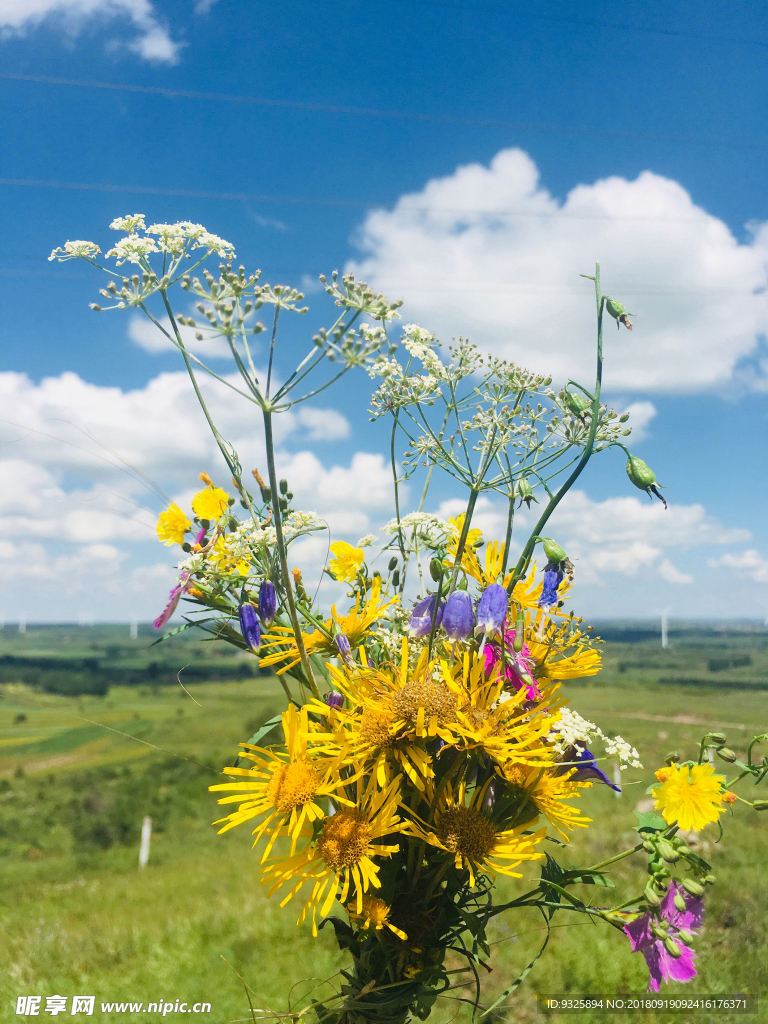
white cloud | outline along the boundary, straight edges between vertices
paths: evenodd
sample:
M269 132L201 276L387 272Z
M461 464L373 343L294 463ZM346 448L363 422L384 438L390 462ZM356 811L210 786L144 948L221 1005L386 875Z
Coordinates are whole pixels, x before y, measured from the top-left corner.
M748 549L739 554L725 554L720 559L709 560L708 564L710 568L724 567L730 569L739 576L749 578L758 583L768 583L768 560L764 559L756 549Z
M665 559L659 567L660 574L664 578L666 582L673 584L689 584L693 583L693 577L689 574L684 573L680 571L671 563L669 559Z
M613 177L575 186L561 203L540 185L535 163L519 148L500 151L488 165L463 165L449 176L429 181L421 192L402 196L393 210L369 213L357 239L365 257L347 267L392 298L406 297L405 315L446 339L467 334L482 347L560 379L570 376L588 385L593 376L594 308L590 283L578 275L593 273L595 257L601 258L603 292L621 300L636 316L634 333L616 332L611 317L606 317L604 383L609 389L689 392L721 386L768 328L768 227L757 225L749 242L739 244L724 223L695 204L681 184L645 170L634 181Z
M644 439L647 435L646 427L657 414L657 410L651 401L637 401L629 404L620 411L627 414L631 415L627 425L632 428L632 439L634 443Z
M23 36L47 20L61 25L69 35L77 36L88 24L118 20L128 20L139 34L136 38L123 44L145 60L174 64L178 63L181 44L172 40L167 29L159 22L154 8L148 0L0 0L0 36Z
M163 354L169 352L177 352L176 346L149 320L143 315L137 314L130 317L128 324L128 336L138 347L151 354ZM196 332L194 328L180 326L179 330L184 344L192 354L202 359L221 358L231 358L230 350L225 340L220 337L205 338L201 342L196 339ZM163 327L171 334L170 320L166 319L161 321Z
M321 440L328 441L344 439L350 436L350 425L348 421L343 415L332 409L323 409L301 406L297 412L297 419L309 432L308 437L312 440Z

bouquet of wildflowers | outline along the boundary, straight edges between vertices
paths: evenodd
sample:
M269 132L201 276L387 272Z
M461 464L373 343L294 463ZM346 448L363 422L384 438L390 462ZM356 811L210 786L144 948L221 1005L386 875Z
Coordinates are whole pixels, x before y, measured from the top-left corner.
M600 643L565 606L575 571L560 543L545 533L550 516L593 456L617 448L624 452L630 483L663 501L653 471L626 448L627 420L601 403L604 318L633 329L622 303L601 293L599 265L593 276L597 319L596 378L590 388L571 380L557 391L548 379L482 353L461 338L443 359L440 344L427 330L408 324L398 346L389 338L398 307L350 276L321 278L338 311L333 325L315 334L307 355L282 383L274 370L280 316L305 312L302 294L232 267L233 246L193 223L146 225L138 213L111 223L123 236L106 256L136 269L127 277L100 263L94 242L68 242L50 258L81 258L111 276L101 293L113 308L142 310L178 349L227 467L232 486L220 487L205 471L189 512L171 503L156 523L159 540L182 548L178 581L154 627L164 627L183 598L191 606L181 630L196 626L241 649L275 671L285 690L287 709L242 743L237 763L213 789L221 795L220 831L249 826L267 893L298 907L298 925L330 927L351 961L338 991L299 1012L333 1024L400 1024L414 1015L424 1019L452 983L446 954L459 954L477 983L475 1003L484 1016L500 1008L543 953L554 914L584 914L615 928L648 962L651 991L663 980L689 981L695 974L693 947L711 867L687 845L682 834L715 822L737 799L730 786L768 774L768 759L753 761L754 738L742 763L716 732L703 737L697 761L671 755L656 773L655 812L639 815L637 844L596 865L565 869L549 851L567 844L571 831L590 825L579 805L581 790L595 784L616 787L598 765L607 755L624 767L641 768L637 751L619 737L610 738L568 706L567 681L600 671ZM337 540L324 571L347 595L326 611L288 558L293 542L326 526L315 513L295 508L288 480L278 478L273 441L273 419L358 368L375 380L371 418L389 420L394 517L356 546ZM485 931L494 916L538 907L548 931L536 959L491 1005L482 1002L480 974L490 953ZM211 374L257 408L263 420L266 466L244 473L237 453L214 424L199 385L199 373ZM647 881L621 906L597 906L584 895L584 886L610 887L606 868L633 853L647 856ZM179 325L227 341L240 382L215 374L185 343ZM445 520L425 510L435 468L452 476L467 496L464 514ZM479 496L502 498L507 508L505 536L486 540L472 521ZM198 317L173 312L168 293L177 286L194 298ZM414 512L400 509L401 484L420 479L422 499ZM510 900L496 902L496 876L522 879ZM258 374L253 357L256 336L267 331L267 368ZM520 542L514 530L523 503L537 521ZM707 751L734 765L733 781L717 773ZM196 268L213 254L223 258L218 277ZM268 328L255 318L261 309L271 313Z

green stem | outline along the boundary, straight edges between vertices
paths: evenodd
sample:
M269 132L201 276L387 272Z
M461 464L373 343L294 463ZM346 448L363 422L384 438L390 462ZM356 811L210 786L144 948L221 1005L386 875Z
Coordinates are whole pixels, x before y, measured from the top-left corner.
M275 467L271 409L265 408L263 412L268 471L272 502L273 515L277 538L277 547L281 570L282 579L288 605L289 614L303 670L311 690L316 699L320 700L321 698L307 654L299 622L289 574L286 549L283 535L277 476Z

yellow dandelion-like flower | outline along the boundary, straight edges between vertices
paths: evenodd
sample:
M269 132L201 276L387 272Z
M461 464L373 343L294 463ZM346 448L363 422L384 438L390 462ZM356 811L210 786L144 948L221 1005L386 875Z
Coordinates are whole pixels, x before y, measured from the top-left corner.
M387 598L381 594L381 577L375 576L368 596L364 603L358 598L354 607L345 615L338 615L335 604L331 609L332 617L323 623L323 630L317 629L310 634L304 634L304 643L308 654L322 653L335 658L339 653L333 638L334 622L337 630L345 634L353 650L359 646L376 621L381 618L385 611L398 601L398 597ZM262 649L271 652L260 661L263 666L281 666L275 670L278 675L288 671L301 660L291 628L273 625L270 632L262 636Z
M706 824L716 821L724 809L722 805L722 785L725 781L723 776L714 774L714 768L710 763L691 767L671 765L672 773L655 792L655 809L660 810L664 819L668 824L677 823L683 831L700 831Z
M580 814L578 809L565 802L578 797L581 789L592 787L592 782L571 781L571 776L578 770L574 768L562 774L555 774L552 767L537 768L515 762L508 762L503 769L503 777L520 801L516 819L529 822L542 813L565 840L569 839L564 829L571 830L575 827L586 827L592 819Z
M526 643L534 663L533 673L537 680L564 680L595 675L602 669L602 657L600 651L593 647L587 634L579 629L578 620L555 623L539 609L526 615Z
M483 786L475 789L468 804L466 800L466 783L462 782L456 791L449 787L443 789L436 803L433 823L429 824L414 816L410 824L411 834L432 846L445 851L453 856L455 869L469 871L470 884L474 886L476 873L494 874L499 873L518 878L523 876L514 870L521 862L543 858L544 854L536 851L535 847L546 838L546 828L527 835L522 834L528 830L527 823L511 829L500 828L482 809L490 781Z
M255 845L263 835L268 834L270 838L261 860L266 860L278 835L290 835L294 851L305 824L322 819L326 812L315 802L322 797L332 797L341 805L353 806L343 794L343 786L354 778L354 765L350 777L342 778L340 769L351 764L344 750L335 749L326 742L310 748L309 739L313 739L308 720L308 710L305 705L300 711L292 703L281 716L286 750L268 750L243 742L240 757L255 763L253 768L228 767L224 774L243 778L247 781L222 783L209 787L210 791L222 791L234 794L218 800L221 805L238 803L237 809L213 824L222 824L219 834L255 818L263 818L253 831Z
M251 569L249 562L231 551L228 544L228 538L220 535L207 555L208 560L215 566L219 573L224 574L236 573L241 576L249 576Z
M338 541L331 545L330 549L335 557L329 561L329 568L337 579L348 582L353 582L356 578L365 558L364 549L356 548L344 541Z
M362 899L362 910L357 912L355 903L350 903L346 908L351 922L357 924L361 930L369 930L381 931L386 927L402 940L406 941L408 937L406 933L392 924L388 919L392 908L383 900L368 893Z
M202 519L217 521L228 507L229 503L229 495L223 489L211 485L204 488L195 495L192 501L192 508L196 516Z
M659 782L664 782L668 779L671 778L674 773L672 767L664 767L659 769L654 773L655 779Z
M391 840L404 831L404 825L397 813L399 797L399 779L383 790L377 789L373 777L364 788L362 780L357 778L357 801L354 807L342 807L336 814L325 818L315 840L297 855L275 859L264 866L262 882L269 885L268 897L288 883L292 886L280 905L284 907L306 882L312 883L311 893L296 923L300 925L311 910L313 935L317 935L316 915L326 916L337 898L343 905L352 895L356 913L362 914L364 897L370 888L380 888L379 869L373 858L390 856L400 848L397 842L382 843L375 841L387 838ZM301 835L312 839L312 831L306 828Z
M175 503L171 503L166 510L159 515L156 527L156 532L159 540L169 546L175 543L183 544L185 533L191 528L192 524L188 517Z

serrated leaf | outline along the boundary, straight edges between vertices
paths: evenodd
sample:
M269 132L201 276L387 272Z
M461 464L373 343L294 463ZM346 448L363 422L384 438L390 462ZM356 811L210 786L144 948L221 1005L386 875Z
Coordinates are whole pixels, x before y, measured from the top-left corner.
M632 828L639 833L646 832L654 833L659 831L663 831L668 827L665 820L653 812L642 813L635 811L635 814L638 819L638 825Z

